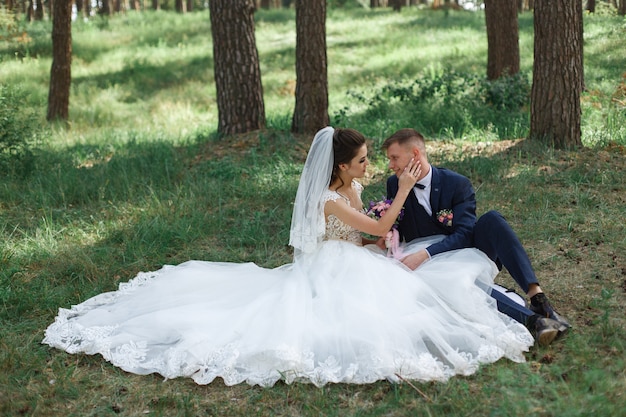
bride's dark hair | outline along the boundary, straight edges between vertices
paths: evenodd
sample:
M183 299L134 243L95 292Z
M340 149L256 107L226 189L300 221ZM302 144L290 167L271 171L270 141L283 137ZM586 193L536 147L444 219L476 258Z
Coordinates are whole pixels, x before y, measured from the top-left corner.
M339 164L349 163L357 154L359 150L366 142L365 138L361 133L356 130L348 128L335 128L333 136L333 157L334 159L330 182L332 184L338 177Z

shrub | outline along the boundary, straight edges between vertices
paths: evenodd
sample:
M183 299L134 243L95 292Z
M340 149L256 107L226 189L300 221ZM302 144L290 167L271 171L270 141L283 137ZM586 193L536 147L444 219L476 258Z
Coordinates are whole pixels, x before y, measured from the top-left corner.
M0 172L7 173L24 173L30 170L33 159L33 150L38 138L39 127L33 124L33 120L36 120L30 107L24 107L26 95L21 89L10 86L0 86Z
M498 80L490 81L483 76L450 70L424 72L412 80L390 81L377 88L347 92L353 103L338 111L333 118L334 124L357 125L371 124L373 120L383 121L382 129L388 131L403 127L414 127L429 136L450 137L466 137L474 132L488 130L492 132L499 138L523 137L528 129L528 107L530 96L530 87L527 76L523 74L502 77ZM376 134L376 132L363 132L367 134Z

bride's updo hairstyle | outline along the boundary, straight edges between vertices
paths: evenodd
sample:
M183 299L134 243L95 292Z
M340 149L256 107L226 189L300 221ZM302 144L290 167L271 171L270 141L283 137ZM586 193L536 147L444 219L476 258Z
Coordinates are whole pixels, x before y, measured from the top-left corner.
M331 185L335 180L339 178L338 173L340 164L346 164L351 162L361 148L366 142L365 138L361 133L356 130L348 128L336 128L333 135L333 153L334 161L330 181Z

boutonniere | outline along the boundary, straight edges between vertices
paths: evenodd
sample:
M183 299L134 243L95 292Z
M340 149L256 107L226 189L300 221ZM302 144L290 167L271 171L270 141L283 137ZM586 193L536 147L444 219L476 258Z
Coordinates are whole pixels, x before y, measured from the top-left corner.
M445 226L450 227L452 226L453 222L453 214L452 210L446 209L444 209L437 212L436 216L437 220Z

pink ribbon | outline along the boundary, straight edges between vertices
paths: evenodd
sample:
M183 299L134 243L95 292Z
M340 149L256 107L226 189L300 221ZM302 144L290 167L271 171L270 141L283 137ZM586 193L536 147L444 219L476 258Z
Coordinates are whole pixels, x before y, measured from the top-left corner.
M394 228L386 234L385 239L385 243L388 250L387 256L400 260L402 257L402 251L400 247L400 243L399 232Z

